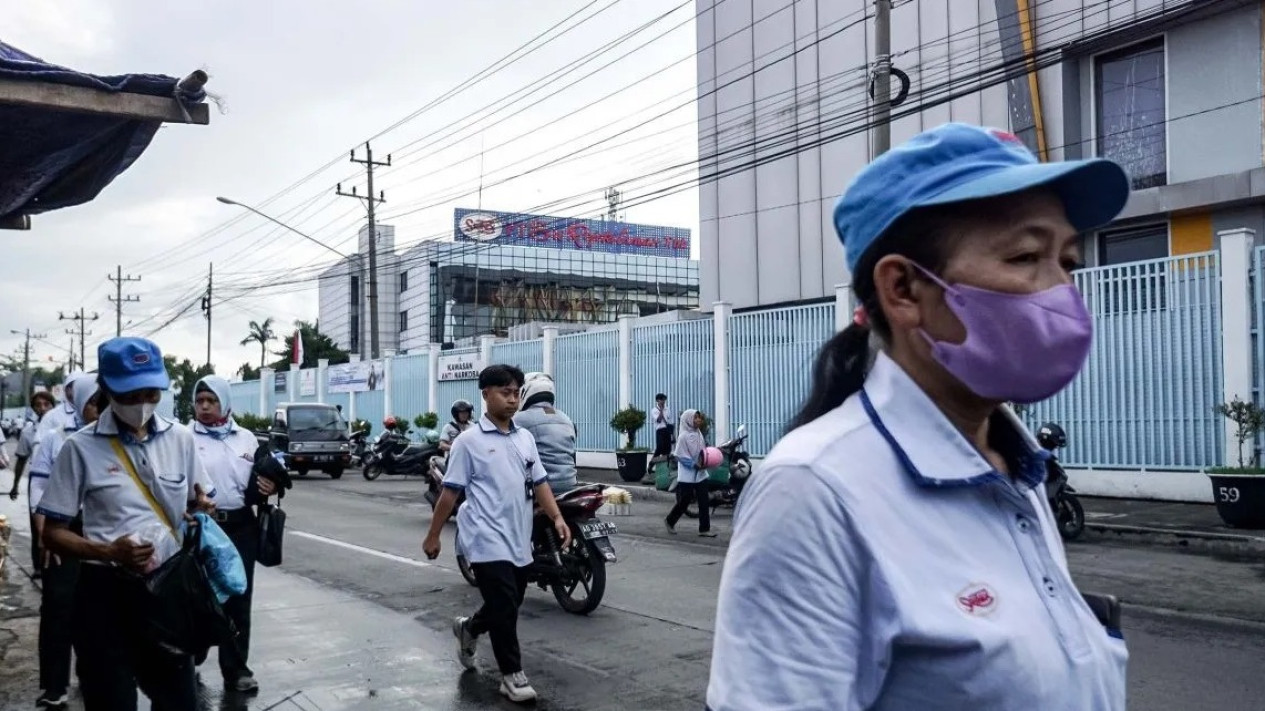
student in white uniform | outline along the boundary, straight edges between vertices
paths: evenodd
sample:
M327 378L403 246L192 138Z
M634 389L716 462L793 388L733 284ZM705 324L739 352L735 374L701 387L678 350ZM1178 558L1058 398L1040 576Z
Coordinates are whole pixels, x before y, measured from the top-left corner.
M51 393L41 391L33 394L30 399L30 407L36 418L34 422L28 422L21 432L15 450L14 478L9 494L10 500L16 501L19 495L19 487L20 481L33 457L38 451L41 437L46 431L45 422L54 416L59 409ZM32 565L33 577L39 578L42 574L44 555L38 533L43 527L43 518L36 513L35 500L32 496L32 484L28 483L28 500L30 520Z
M45 543L54 554L82 560L75 602L74 645L77 673L86 711L134 711L137 707L137 686L150 698L154 711L185 711L196 707L193 658L157 648L144 633L147 594L141 574L161 561L155 553L178 534L181 518L191 509L213 511L214 490L198 458L194 436L189 430L154 413L169 382L159 347L144 338L114 338L98 347L99 383L109 403L96 423L72 435L65 443L37 511L47 517ZM83 535L72 532L69 523L82 511Z
M259 477L252 483L255 455L260 443L252 432L237 425L232 417L231 389L227 380L217 376L207 376L196 384L194 392L195 421L189 427L195 435L199 456L216 490L216 511L213 517L236 546L246 570L247 588L245 593L229 599L223 606L239 631L238 644L219 647L218 658L225 689L242 693L257 693L258 685L248 665L253 578L259 543L259 529L255 505L263 503L277 490L271 479Z
M520 369L507 365L492 365L480 372L479 381L485 404L485 414L475 425L454 440L444 481L444 490L437 503L423 549L428 558L435 559L440 551L440 534L462 490L467 496L458 513L458 539L475 572L484 605L472 616L456 618L453 629L458 643L458 658L465 669L473 669L478 637L488 633L502 678L499 692L516 702L529 702L537 696L522 670L516 622L527 584L526 568L532 561L533 503L537 502L552 523L561 548L565 549L570 540L570 530L559 511L531 433L513 423L525 377Z
M853 323L824 346L814 368L810 400L743 491L721 582L707 705L713 711L799 711L1037 709L1044 711L1124 711L1127 652L1119 631L1099 621L1073 583L1042 485L1047 456L1004 403L1040 401L1062 390L1079 372L1090 349L1092 322L1069 272L1081 262L1077 234L1111 221L1125 205L1130 187L1123 169L1108 160L1039 163L1016 136L997 130L950 123L917 136L881 156L857 175L834 211L858 303Z
M40 617L38 649L40 666L40 695L36 702L36 708L61 709L67 708L71 668L74 602L81 561L52 554L45 547L41 563L42 575ZM92 378L81 379L68 396L75 411L73 419L57 430L45 430L30 466L29 496L34 510L43 496L57 459L67 439L81 428L98 420L97 384ZM44 516L37 516L39 526L33 534L33 541L44 536ZM82 535L82 518L78 516L70 523L71 531Z

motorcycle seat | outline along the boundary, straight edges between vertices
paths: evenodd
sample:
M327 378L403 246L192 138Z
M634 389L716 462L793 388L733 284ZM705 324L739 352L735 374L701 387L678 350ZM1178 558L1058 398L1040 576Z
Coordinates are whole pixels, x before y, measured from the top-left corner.
M601 493L607 487L602 484L585 484L557 495L556 500L560 503L593 493Z

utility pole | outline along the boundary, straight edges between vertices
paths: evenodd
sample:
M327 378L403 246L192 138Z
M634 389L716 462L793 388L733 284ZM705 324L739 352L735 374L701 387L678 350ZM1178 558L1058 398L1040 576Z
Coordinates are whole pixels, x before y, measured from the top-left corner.
M873 159L890 149L891 93L892 58L891 53L891 26L890 22L891 0L875 0L875 66L872 84L872 99L875 103L873 134Z
M375 198L374 191L374 167L387 167L391 165L391 156L384 162L374 162L370 142L365 142L366 159L356 159L354 148L350 153L351 161L366 166L367 188L367 196L359 195L354 186L349 194L344 192L338 183L335 193L340 196L356 198L365 202L367 208L369 241L368 245L369 259L369 295L371 338L371 359L378 359L380 342L379 335L377 249L378 236L375 215L376 204L385 202L384 193L380 190Z
M211 362L212 328L212 307L213 285L213 264L209 264L208 271L208 282L206 294L202 300L202 309L207 322L207 330L206 363L209 369Z
M83 307L81 307L76 315L74 312L69 317L59 312L59 320L66 320L77 321L79 325L78 329L80 352L80 366L86 368L86 363L85 344L87 335L92 335L92 331L86 330L86 322L93 321L100 319L99 313L94 312L91 316L87 316ZM73 336L75 331L68 328L67 333Z
M109 297L110 301L114 302L116 307L116 337L121 337L122 333L122 311L123 303L128 302L139 302L139 297L134 295L129 295L125 298L122 292L124 282L137 282L141 281L141 277L134 277L130 275L123 277L121 264L116 269L116 276L106 276L109 280L114 282L116 286L116 296Z
M73 334L71 333L70 344L68 351L68 363L66 371L68 375L75 370L76 361L74 351L74 344L75 342Z
M605 194L609 206L608 213L608 220L613 222L618 219L618 208L622 198L622 193L614 187L609 187Z
M22 331L11 330L11 334L24 335L24 340L22 362L22 389L23 405L29 409L30 404L31 390L30 373L30 345L32 338L41 339L47 337L47 334L32 334L29 328Z

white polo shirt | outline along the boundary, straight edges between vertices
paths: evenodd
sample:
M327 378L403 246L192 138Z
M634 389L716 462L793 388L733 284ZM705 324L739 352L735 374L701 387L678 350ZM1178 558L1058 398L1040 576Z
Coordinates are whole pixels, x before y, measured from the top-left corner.
M532 562L531 538L534 501L528 498L528 487L547 482L547 474L541 464L534 439L530 432L511 423L509 433L502 432L485 415L474 425L453 440L443 486L465 492L466 498L458 513L458 535L461 546L468 560L473 563L508 561L521 568Z
M30 511L36 512L54 468L56 460L62 449L66 440L78 430L77 423L72 420L68 425L55 429L45 430L40 437L40 442L28 464L29 480L28 492Z
M260 443L254 434L232 423L227 434L221 435L213 432L194 420L188 427L193 432L200 460L215 488L217 509L225 511L240 509L246 506L245 497L254 463L254 455Z
M880 354L860 394L779 442L743 492L722 577L707 702L711 711L796 711L1038 709L1045 711L1124 711L1127 652L1118 631L1104 629L1083 600L1068 572L1062 545L1044 495L1045 455L1009 412L993 420L999 436L1009 435L1019 466L1014 480L995 471L894 361Z
M113 438L121 440L143 484L148 487L177 530L189 503L196 499L195 484L200 484L204 492L214 498L215 490L199 459L193 435L189 430L157 415L149 423L149 437L140 443L128 434L119 432L111 408L106 407L97 422L69 436L58 456L47 488L36 511L51 518L66 521L73 519L82 509L85 539L105 544L161 521L127 472L110 443Z

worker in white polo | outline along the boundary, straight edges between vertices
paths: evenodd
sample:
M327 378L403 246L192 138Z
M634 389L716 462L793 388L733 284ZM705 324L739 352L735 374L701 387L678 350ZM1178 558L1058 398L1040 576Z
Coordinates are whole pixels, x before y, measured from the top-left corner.
M108 403L96 423L72 435L64 445L37 511L47 517L45 536L47 547L56 555L82 560L75 603L74 651L85 711L134 711L137 707L137 687L148 696L155 711L181 711L197 707L192 657L159 648L145 633L147 594L142 576L179 549L179 522L190 509L213 511L214 490L198 458L194 436L189 430L154 413L169 382L159 347L145 338L114 338L98 347L99 384ZM82 511L83 535L71 531L69 524Z
M974 711L979 710L1124 711L1127 652L1114 614L1099 618L1073 583L1057 528L1044 494L1047 455L1005 404L1042 401L1067 386L1084 364L1091 344L1092 321L1069 273L1080 264L1078 235L1114 219L1128 200L1129 182L1122 168L1107 160L1040 163L1012 133L952 123L923 133L880 156L858 174L834 210L858 306L852 323L821 348L806 405L743 491L722 576L707 697L710 711Z
M264 503L276 490L276 483L265 477L251 477L259 441L253 432L237 425L232 416L231 387L226 379L213 375L202 378L194 387L194 420L188 427L194 433L200 459L216 489L216 511L213 518L234 543L245 567L247 582L245 593L231 597L223 606L239 633L235 645L221 645L217 653L225 690L246 694L257 693L259 687L248 664L254 572L260 536L255 505Z

